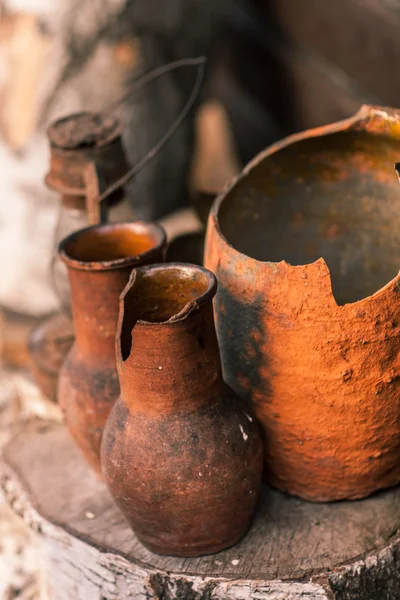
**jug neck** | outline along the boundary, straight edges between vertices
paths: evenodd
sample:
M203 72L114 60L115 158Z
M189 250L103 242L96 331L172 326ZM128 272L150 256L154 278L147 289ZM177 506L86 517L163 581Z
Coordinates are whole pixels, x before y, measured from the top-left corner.
M71 291L71 302L76 348L85 355L102 363L115 363L115 333L118 320L119 296L129 277L131 267L106 271L94 271L69 269L69 276Z
M124 402L133 410L147 413L160 414L198 410L214 403L220 397L223 386L221 364L213 317L212 300L207 303L194 308L183 318L174 322L158 323L136 322L131 330L127 320L128 331L122 331L120 335L125 338L125 348L117 349L117 363L120 377L121 393ZM131 346L127 349L126 342L131 333ZM122 338L117 343L122 343Z
M136 221L123 223L101 224L79 230L65 238L59 243L59 257L67 265L71 290L71 302L76 342L76 348L86 355L103 363L115 365L115 334L118 321L119 305L119 297L128 281L131 270L137 266L164 260L166 245L166 233L158 224Z

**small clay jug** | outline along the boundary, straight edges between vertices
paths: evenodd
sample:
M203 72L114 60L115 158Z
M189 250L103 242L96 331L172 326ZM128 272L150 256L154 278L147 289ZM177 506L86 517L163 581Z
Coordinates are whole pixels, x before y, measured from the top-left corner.
M172 263L135 269L121 297L119 322L116 339L117 364L122 392L112 411L104 432L101 454L103 475L118 505L142 543L152 551L161 554L190 557L214 553L235 544L247 532L255 506L262 476L263 451L258 426L248 407L222 380L221 365L213 318L212 300L216 291L216 278L210 271L194 265Z
M104 426L113 405L119 394L119 385L115 357L115 336L119 306L119 297L129 278L132 269L136 266L164 260L166 248L166 234L159 225L141 222L119 224L98 225L79 230L66 238L59 244L59 256L67 264L71 290L71 299L75 341L65 361L60 374L58 389L58 400L64 414L66 424L72 436L91 466L100 474L100 444Z

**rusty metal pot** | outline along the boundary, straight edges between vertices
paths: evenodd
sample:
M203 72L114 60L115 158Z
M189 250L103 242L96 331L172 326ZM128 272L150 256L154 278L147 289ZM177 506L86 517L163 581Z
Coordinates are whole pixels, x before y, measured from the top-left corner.
M362 497L400 482L400 324L399 229L400 191L394 166L400 155L400 110L364 106L353 118L292 136L263 151L216 202L209 219L204 264L216 273L220 284L215 306L217 327L226 382L240 395L251 399L265 434L266 478L275 487L311 500L326 501Z
M261 480L263 462L262 445L259 429L247 406L222 380L220 359L213 318L212 299L216 290L216 279L209 271L194 265L172 263L136 269L121 297L116 349L121 395L114 406L104 431L101 454L103 474L116 501L141 542L156 553L180 556L195 556L217 552L236 543L247 531L255 506Z
M92 226L72 234L59 243L59 256L67 265L70 284L75 342L61 370L58 388L58 401L64 413L66 423L72 436L91 466L100 474L99 454L102 432L111 409L119 393L119 386L115 360L115 334L118 316L119 296L125 286L134 267L164 260L166 248L166 238L164 230L157 224L134 222L129 223Z

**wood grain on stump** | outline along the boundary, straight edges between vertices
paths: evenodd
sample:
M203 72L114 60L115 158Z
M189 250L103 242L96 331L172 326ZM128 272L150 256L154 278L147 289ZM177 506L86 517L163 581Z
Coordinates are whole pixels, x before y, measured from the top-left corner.
M43 548L50 596L51 600L100 600L151 599L212 600L216 599L331 600L394 600L400 598L400 488L389 490L362 501L325 504L309 503L264 487L255 519L249 535L233 548L212 556L188 559L178 559L152 554L139 543L115 505L104 483L97 480L73 444L65 428L57 423L31 422L6 446L1 472L2 487L10 504L37 532Z

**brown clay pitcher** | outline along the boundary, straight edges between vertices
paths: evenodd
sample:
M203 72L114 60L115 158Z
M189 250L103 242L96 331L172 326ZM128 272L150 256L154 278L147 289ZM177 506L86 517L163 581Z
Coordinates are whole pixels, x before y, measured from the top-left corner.
M129 278L132 269L136 266L164 260L166 245L165 231L158 225L140 222L119 224L98 225L80 230L65 238L59 245L59 256L67 264L71 290L71 298L75 341L61 370L58 388L58 401L63 411L66 423L75 441L92 467L100 474L99 452L103 429L112 407L119 394L119 387L115 357L115 336L119 306L119 296Z
M261 480L263 457L259 428L247 406L222 380L220 359L213 318L212 300L217 288L215 276L207 270L193 265L171 263L135 269L121 297L116 342L117 365L121 387L121 396L114 406L104 432L101 454L103 475L118 505L142 543L155 553L189 557L213 553L231 546L243 537L248 529L255 506Z

